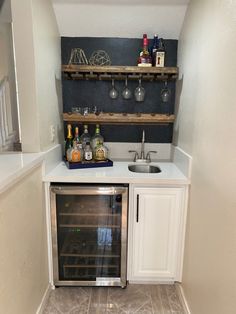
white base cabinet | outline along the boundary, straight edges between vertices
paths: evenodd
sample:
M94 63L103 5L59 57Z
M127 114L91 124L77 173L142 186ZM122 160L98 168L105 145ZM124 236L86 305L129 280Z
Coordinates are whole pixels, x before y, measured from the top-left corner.
M142 187L130 185L130 203L129 224L128 279L131 282L168 282L181 281L185 227L186 213L186 198L187 192L185 187Z

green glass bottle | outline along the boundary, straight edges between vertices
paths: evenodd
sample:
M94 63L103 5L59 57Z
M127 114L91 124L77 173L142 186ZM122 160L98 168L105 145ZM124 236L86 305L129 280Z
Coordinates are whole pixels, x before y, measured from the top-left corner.
M98 144L103 144L104 140L104 139L100 133L100 128L99 124L96 124L95 134L94 135L91 140L91 145L93 152Z
M67 126L67 135L65 143L65 156L67 159L67 151L72 148L73 148L73 141L72 130L72 126L73 125L69 124Z

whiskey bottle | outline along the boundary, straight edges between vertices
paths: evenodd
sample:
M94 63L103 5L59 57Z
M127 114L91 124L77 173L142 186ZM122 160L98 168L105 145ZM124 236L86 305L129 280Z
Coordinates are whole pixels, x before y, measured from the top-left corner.
M155 66L158 67L164 67L165 65L165 51L164 42L162 38L160 38L159 41L159 46L156 52L156 59Z
M73 147L73 141L72 130L72 126L73 125L69 124L67 126L67 135L65 143L65 156L67 160L67 151Z
M91 140L91 146L93 151L95 151L96 146L101 143L102 145L104 141L104 139L100 133L100 128L99 124L96 124L95 134L94 135Z
M152 66L152 62L150 54L148 50L148 41L147 34L144 34L143 37L143 47L138 60L138 66L144 66L148 67Z

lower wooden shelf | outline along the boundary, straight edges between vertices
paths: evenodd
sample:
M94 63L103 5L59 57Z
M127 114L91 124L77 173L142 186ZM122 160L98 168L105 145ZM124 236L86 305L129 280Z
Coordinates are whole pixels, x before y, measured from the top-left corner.
M73 122L93 124L95 123L108 124L164 124L173 123L175 119L174 115L151 113L114 113L107 113L93 114L89 114L84 116L80 114L68 113L63 113L63 120L67 122Z

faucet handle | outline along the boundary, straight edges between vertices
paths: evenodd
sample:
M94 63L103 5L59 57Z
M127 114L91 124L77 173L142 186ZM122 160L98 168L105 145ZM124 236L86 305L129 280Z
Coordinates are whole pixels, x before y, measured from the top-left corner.
M147 159L150 163L151 162L151 158L150 154L153 153L157 153L157 151L148 151L147 155L146 156L146 161Z
M127 152L131 153L135 153L134 157L134 161L135 163L138 158L138 152L134 150L130 150Z

